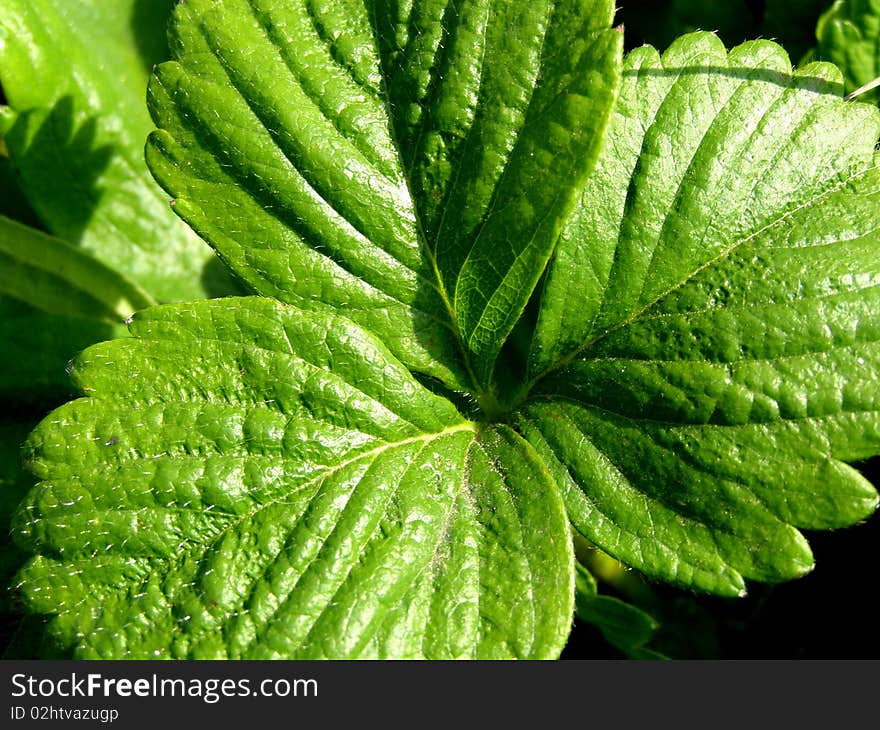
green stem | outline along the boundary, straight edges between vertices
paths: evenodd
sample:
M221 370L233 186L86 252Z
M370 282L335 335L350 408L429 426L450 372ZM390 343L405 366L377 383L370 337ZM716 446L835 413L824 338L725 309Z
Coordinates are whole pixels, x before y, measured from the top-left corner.
M136 284L82 250L58 239L0 215L0 293L13 297L47 313L101 320L117 323L125 320L138 310L154 305L154 299Z

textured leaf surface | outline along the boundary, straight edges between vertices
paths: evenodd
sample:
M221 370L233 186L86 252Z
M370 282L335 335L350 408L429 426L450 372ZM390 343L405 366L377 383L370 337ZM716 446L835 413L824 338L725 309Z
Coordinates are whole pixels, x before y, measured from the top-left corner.
M152 136L147 158L155 175L176 199L175 209L215 247L232 268L260 292L305 307L335 307L382 337L405 364L461 389L474 379L479 390L487 389L496 357L540 277L560 229L595 158L617 88L622 37L609 29L614 5L606 0L417 2L411 3L294 0L193 0L179 5L172 29L173 63L161 65L151 85L151 109L160 131Z
M874 81L880 74L880 0L839 0L820 18L816 33L818 41L818 53L821 58L835 63L843 70L848 92L852 92ZM880 96L876 90L864 95L864 100L877 102Z
M170 3L164 0L147 3L136 0L6 0L0 20L0 80L9 105L4 118L5 141L28 200L52 233L88 251L106 264L126 274L158 299L173 300L205 296L203 269L212 256L209 248L172 214L167 197L152 180L143 160L143 143L151 127L144 100L149 65L161 59L165 22Z
M91 256L59 239L47 235L30 227L0 216L0 293L17 298L43 311L52 314L117 322L123 321L136 311L155 303L143 290Z
M562 501L530 446L508 427L479 427L462 419L449 402L424 390L376 339L339 315L303 312L267 299L225 299L214 302L153 308L135 316L132 337L87 349L73 368L78 384L90 395L54 411L30 437L29 457L40 482L19 516L17 534L39 554L22 573L23 591L33 610L56 614L53 630L82 657L546 657L558 654L568 633L573 599L571 542Z
M727 54L720 42L708 33L680 39L661 59L652 48L638 49L627 58L619 105L610 126L610 141L579 209L561 240L545 289L532 354L532 400L522 411L521 426L564 490L571 521L594 544L649 575L719 593L736 594L744 589L743 577L775 582L811 569L809 546L795 528L830 528L859 521L877 506L875 489L842 461L866 458L880 448L880 365L878 303L880 177L874 151L880 125L875 107L842 101L839 71L818 63L793 74L783 49L768 42L748 43Z

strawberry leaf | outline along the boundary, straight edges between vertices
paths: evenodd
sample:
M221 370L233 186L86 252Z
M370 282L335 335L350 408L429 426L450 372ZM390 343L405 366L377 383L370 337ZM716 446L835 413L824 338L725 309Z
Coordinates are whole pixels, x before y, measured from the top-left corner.
M151 86L151 108L159 128L147 148L151 170L176 199L175 210L208 240L235 271L259 292L305 307L335 307L380 336L407 365L460 389L488 390L496 357L541 275L559 231L596 156L616 91L622 35L609 29L614 4L607 0L518 2L475 0L460 3L414 2L406 10L391 2L240 0L192 0L178 7L171 30L175 62L161 66ZM542 186L533 181L553 169Z
M561 650L574 608L575 570L567 518L592 544L651 577L722 595L740 595L749 579L778 582L809 571L813 557L799 529L849 525L875 510L877 492L845 462L880 452L877 287L880 110L844 100L841 73L825 63L794 71L783 49L769 42L748 43L729 52L712 34L686 35L661 57L651 47L636 50L621 67L619 33L610 29L611 4L596 0L361 3L350 0L188 0L177 7L170 36L174 61L160 66L150 86L150 107L158 126L146 149L152 171L176 199L175 210L209 241L233 270L264 296L148 309L134 317L131 338L91 347L74 365L74 377L87 396L52 413L29 439L28 459L40 481L15 521L17 537L35 556L21 575L22 592L33 611L53 614L52 633L80 657L548 657ZM612 601L598 600L591 615L640 657L652 622Z
M817 26L818 54L824 60L833 62L841 68L844 74L847 92L854 92L874 82L880 75L880 0L837 0L831 8L822 15ZM865 93L863 100L877 103L880 96L876 90Z
M813 567L809 547L796 528L825 528L854 523L874 511L878 496L869 483L841 461L861 459L878 452L880 393L874 374L878 366L878 219L880 180L875 152L880 116L872 106L843 102L840 73L830 65L814 64L793 74L783 49L768 42L747 43L728 54L714 36L698 33L678 40L661 59L650 47L634 51L626 61L620 101L609 131L612 139L560 243L547 280L532 349L530 401L522 409L521 426L563 488L572 522L594 544L648 575L708 591L734 595L744 591L743 577L774 582L799 576Z
M251 298L152 308L133 319L132 338L103 343L86 350L73 367L78 386L91 395L58 409L30 436L29 461L42 482L30 495L19 517L18 538L40 554L22 573L23 592L32 609L58 614L51 627L61 644L75 646L78 657L304 658L339 657L551 657L561 651L569 628L573 597L571 545L562 502L531 448L510 428L478 426L461 418L449 402L426 391L374 337L338 315L305 312L265 299Z

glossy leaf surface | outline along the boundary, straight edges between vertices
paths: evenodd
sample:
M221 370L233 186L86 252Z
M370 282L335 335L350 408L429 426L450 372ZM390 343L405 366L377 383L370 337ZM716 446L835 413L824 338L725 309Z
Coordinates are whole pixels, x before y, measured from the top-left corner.
M652 576L713 592L736 594L744 590L743 577L773 582L801 575L813 565L809 548L795 527L819 529L857 522L876 508L876 491L854 470L841 462L876 454L880 433L878 371L878 217L880 182L874 150L880 124L876 108L843 102L840 74L830 65L813 64L793 74L783 49L768 42L747 43L728 54L714 35L697 34L678 40L661 59L652 48L639 49L628 56L619 104L609 130L610 142L558 248L548 276L532 350L532 388L520 424L565 491L570 517L579 530L600 548Z
M160 67L151 87L151 109L160 131L152 137L147 156L153 172L176 199L175 209L216 248L229 265L259 292L306 307L335 307L382 337L405 364L460 389L488 390L496 358L542 273L562 225L596 157L617 87L623 36L610 28L614 5L606 0L417 2L405 6L389 2L246 0L195 0L179 5L172 29L173 62Z
M42 481L29 496L18 520L18 538L39 554L22 573L23 591L33 610L57 614L52 628L61 643L74 646L78 657L300 658L343 657L552 657L561 650L569 629L573 595L571 545L562 502L531 447L507 426L481 427L462 419L448 402L424 390L376 339L339 315L308 313L256 297L155 308L134 317L133 338L104 343L84 352L72 370L81 388L91 396L59 408L32 433L29 448L31 467Z

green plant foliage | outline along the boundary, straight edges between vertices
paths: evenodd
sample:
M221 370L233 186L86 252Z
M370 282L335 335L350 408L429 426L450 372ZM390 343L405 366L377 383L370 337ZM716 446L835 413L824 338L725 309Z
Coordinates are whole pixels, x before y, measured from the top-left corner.
M622 39L605 0L355 2L351 0L187 0L176 7L169 35L172 60L156 69L148 101L157 127L147 146L147 162L183 217L260 296L148 308L133 317L130 337L90 347L73 365L74 380L85 396L50 413L29 438L26 457L39 482L16 515L15 536L33 557L20 575L21 594L32 612L48 614L55 645L80 657L479 657L553 657L562 650L575 610L628 656L649 657L654 620L637 609L603 594L574 560L570 527L607 554L653 579L724 596L741 596L748 580L776 582L803 575L813 564L802 530L841 527L866 518L877 506L876 490L847 463L880 453L878 156L880 109L843 100L843 77L830 63L794 70L782 47L765 40L729 50L710 32L683 36L663 54L645 46L622 58Z
M770 42L751 42L728 54L714 35L683 37L661 58L649 47L629 54L609 144L579 210L561 238L544 292L531 358L533 403L523 408L522 427L563 486L572 523L594 544L649 575L732 596L744 590L743 576L771 582L794 577L811 569L810 549L792 526L815 529L855 522L870 513L877 503L873 487L838 459L864 459L877 449L874 341L878 182L874 153L879 116L872 106L842 102L839 72L830 65L811 65L792 75L786 53Z
M378 341L345 318L293 309L266 299L229 299L153 309L135 317L131 338L89 348L74 365L76 382L93 396L58 409L30 438L31 466L45 482L26 499L18 529L26 544L45 552L23 572L24 592L35 608L61 614L52 628L83 657L387 657L548 657L562 650L572 611L571 546L562 503L532 449L510 428L482 426L463 420L449 402L424 390ZM116 367L134 375L119 380Z
M143 144L151 124L143 99L150 66L166 55L164 33L170 1L114 0L5 0L0 22L0 81L9 106L3 109L1 129L22 190L50 233L82 248L107 265L127 275L158 300L178 300L206 296L202 270L211 258L211 251L169 210L168 200L149 175L143 160Z
M843 71L848 92L853 92L875 80L880 74L880 0L838 0L820 19L816 32L819 56L838 65ZM876 102L880 99L880 92L872 91L864 95L864 100Z
M576 568L576 592L575 613L576 617L596 627L607 641L621 651L624 656L634 659L663 659L663 655L645 646L651 641L658 624L652 617L643 611L615 597L599 594L596 580L586 568L578 564Z
M138 310L155 304L151 297L118 273L76 247L0 215L0 293L14 297L50 314L81 317L112 322L121 322Z
M483 395L498 352L538 281L561 225L596 155L617 87L622 35L610 29L612 2L470 2L447 8L445 3L419 2L400 18L396 3L235 2L188 2L180 7L171 33L176 62L161 65L150 87L151 108L161 131L152 136L146 157L158 179L176 199L175 210L215 247L227 263L259 292L305 307L341 307L353 320L382 335L392 351L408 365L460 389L470 386L469 369ZM537 187L533 181L551 165L567 165ZM253 58L265 59L255 70Z

